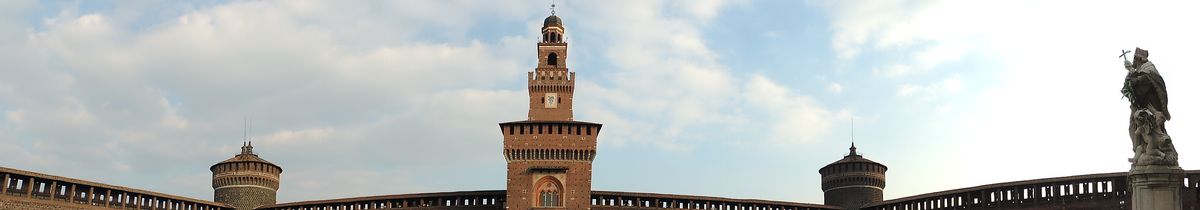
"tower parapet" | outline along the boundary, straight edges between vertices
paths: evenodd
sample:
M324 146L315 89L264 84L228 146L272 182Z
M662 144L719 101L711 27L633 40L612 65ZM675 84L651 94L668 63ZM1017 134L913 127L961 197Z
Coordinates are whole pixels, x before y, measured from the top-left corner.
M240 210L247 210L266 205L276 204L277 193L280 181L281 167L263 159L253 152L253 148L250 142L245 142L240 153L231 158L213 165L209 169L213 173L212 184L214 191L214 201L232 206Z
M821 168L819 172L822 176L822 189L824 193L824 205L839 206L848 209L858 209L867 204L883 201L883 190L886 185L885 173L888 168L884 165L867 159L858 154L853 142L849 154L842 159Z

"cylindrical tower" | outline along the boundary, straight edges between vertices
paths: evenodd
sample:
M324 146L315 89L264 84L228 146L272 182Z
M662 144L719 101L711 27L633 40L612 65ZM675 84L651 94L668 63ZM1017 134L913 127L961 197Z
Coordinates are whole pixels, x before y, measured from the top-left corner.
M869 203L882 201L885 184L885 173L888 168L884 165L867 159L858 154L852 142L849 154L842 159L821 168L819 172L822 176L822 189L824 193L824 204L842 207L848 209L858 209Z
M260 206L275 204L282 168L259 157L254 152L251 144L247 141L243 146L240 154L211 166L209 170L213 172L212 183L214 190L214 201L230 205L240 210L250 210Z

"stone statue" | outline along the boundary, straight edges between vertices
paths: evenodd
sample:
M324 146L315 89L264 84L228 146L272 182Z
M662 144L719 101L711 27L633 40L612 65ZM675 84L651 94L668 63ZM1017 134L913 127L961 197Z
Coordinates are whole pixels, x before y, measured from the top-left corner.
M1134 58L1133 62L1126 60L1125 65L1128 72L1124 82L1124 86L1121 90L1124 97L1129 99L1131 112L1130 117L1129 134L1133 144L1134 157L1129 159L1133 166L1161 165L1168 166L1178 166L1178 155L1175 150L1171 138L1167 133L1164 126L1165 122L1172 118L1167 108L1167 95L1165 82L1153 64L1147 58L1149 52L1138 47L1134 53ZM1123 51L1122 58L1127 51Z

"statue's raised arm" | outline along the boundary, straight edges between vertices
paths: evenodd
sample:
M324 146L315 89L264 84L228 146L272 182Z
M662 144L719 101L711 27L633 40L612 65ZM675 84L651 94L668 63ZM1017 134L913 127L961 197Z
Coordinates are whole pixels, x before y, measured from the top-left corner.
M1124 62L1126 70L1131 71L1135 70L1136 69L1130 61L1128 60L1127 55L1130 51L1131 52L1133 51L1126 50L1122 50L1122 52L1120 56L1118 57L1124 59Z

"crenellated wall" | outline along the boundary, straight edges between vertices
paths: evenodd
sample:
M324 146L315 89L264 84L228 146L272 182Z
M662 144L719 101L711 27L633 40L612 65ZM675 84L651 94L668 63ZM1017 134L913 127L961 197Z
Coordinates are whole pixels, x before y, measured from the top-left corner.
M628 192L595 191L591 193L592 210L674 209L720 210L731 209L786 210L831 210L842 209L841 207L815 204L749 199L736 199L702 196Z
M232 207L219 203L111 185L26 171L8 168L0 167L0 182L4 183L0 191L0 209L43 210L74 209L153 209L176 210L232 210Z
M989 209L1045 210L1054 209L1128 209L1128 195L1125 185L1126 173L1093 174L1002 183L930 193L891 200L870 204L862 209L887 210ZM478 191L392 195L299 202L268 206L260 209L273 210L394 209L503 209L506 191L501 190L491 191ZM708 210L740 209L757 210L829 210L844 209L838 206L752 199L737 199L702 196L630 192L590 191L590 210L685 209ZM1179 184L1183 185L1184 209L1196 209L1200 188L1200 170L1187 171L1187 179Z
M1018 181L936 192L885 201L868 205L863 209L884 210L996 209L1040 210L1045 209L1128 209L1127 172L1118 172ZM0 180L3 186L0 190L0 209L27 209L38 210L93 209L234 210L231 206L212 202L32 172L0 167ZM476 191L391 195L298 202L264 206L259 208L264 210L403 209L503 209L506 193L503 189L487 191ZM700 196L628 192L590 191L590 209L597 210L652 209L711 209L818 210L842 209L840 207L815 204L749 199L736 199ZM1200 194L1200 170L1186 171L1186 179L1181 181L1184 209L1196 209Z
M504 190L492 190L488 191L475 191L409 194L376 196L323 200L287 203L265 206L258 209L262 210L314 210L337 209L452 209L504 209L504 205L506 194Z
M862 209L881 210L928 210L951 209L1003 209L1026 210L1057 209L1130 209L1127 172L1095 174L1041 179L1001 183L930 193L885 201L869 205ZM1183 186L1182 193L1184 209L1196 209L1200 186L1200 170L1186 171L1187 178L1178 183Z

